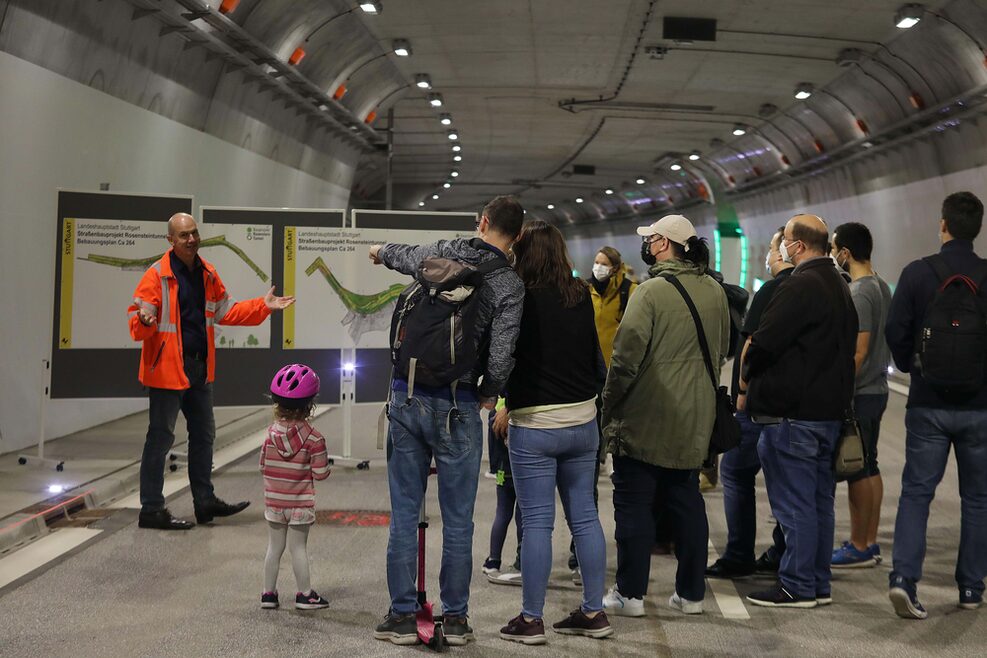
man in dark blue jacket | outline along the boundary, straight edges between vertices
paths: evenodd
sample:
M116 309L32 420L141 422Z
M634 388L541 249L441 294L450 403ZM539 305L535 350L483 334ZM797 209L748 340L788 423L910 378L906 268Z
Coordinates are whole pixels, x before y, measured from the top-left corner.
M926 260L915 260L903 270L893 297L886 329L886 338L898 370L911 373L906 418L906 457L896 521L889 595L898 616L921 619L928 615L917 598L916 584L921 578L926 546L926 531L930 504L944 472L951 446L955 449L962 507L960 548L955 572L961 608L974 609L982 605L987 563L987 385L966 401L944 400L922 376L915 364L916 337L928 308L941 284L940 278ZM939 231L942 246L939 255L951 272L980 280L987 269L973 250L973 239L980 233L984 206L972 192L950 194L943 202ZM982 288L986 281L974 280Z

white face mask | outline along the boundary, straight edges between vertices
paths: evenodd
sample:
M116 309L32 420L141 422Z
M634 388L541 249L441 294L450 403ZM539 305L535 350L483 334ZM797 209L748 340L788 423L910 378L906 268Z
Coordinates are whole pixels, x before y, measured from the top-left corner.
M782 239L779 245L779 250L782 260L786 263L792 263L792 258L788 251L785 241Z
M612 268L608 266L597 263L593 265L592 270L594 277L599 281L606 281L610 277L612 272Z
M765 259L765 268L766 272L770 274L771 270L771 253L770 251L766 254Z

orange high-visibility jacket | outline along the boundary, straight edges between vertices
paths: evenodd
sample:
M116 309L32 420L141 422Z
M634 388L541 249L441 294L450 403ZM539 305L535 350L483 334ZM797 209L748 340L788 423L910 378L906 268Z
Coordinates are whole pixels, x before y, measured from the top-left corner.
M133 301L128 309L130 333L134 341L143 341L139 374L139 381L147 387L182 390L190 387L184 371L181 330L181 318L178 300L178 281L171 269L170 250L146 271L136 289ZM203 267L205 294L205 315L207 342L207 383L215 380L214 322L229 325L259 325L271 314L262 297L236 303L230 296L213 266L200 257ZM157 320L156 324L147 327L139 320L138 308L154 314Z

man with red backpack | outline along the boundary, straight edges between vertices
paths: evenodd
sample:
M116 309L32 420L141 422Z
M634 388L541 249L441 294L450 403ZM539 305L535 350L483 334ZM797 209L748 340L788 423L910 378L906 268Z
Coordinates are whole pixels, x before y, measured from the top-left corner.
M982 227L983 203L970 192L957 192L945 198L939 223L940 253L910 263L901 274L892 301L886 329L887 341L898 369L911 375L906 416L906 457L896 521L889 595L898 616L923 620L928 614L917 598L917 582L921 579L930 503L943 476L951 447L955 450L962 507L960 546L955 575L959 592L959 608L974 609L982 605L987 562L987 380L984 375L987 358L987 295L981 290L987 281L987 262L973 251L973 242Z

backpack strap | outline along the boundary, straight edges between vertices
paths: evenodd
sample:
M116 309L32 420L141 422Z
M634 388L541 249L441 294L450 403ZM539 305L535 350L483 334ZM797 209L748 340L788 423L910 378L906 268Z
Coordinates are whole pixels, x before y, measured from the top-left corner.
M619 306L618 321L620 321L627 307L629 298L631 283L630 279L625 276L620 285L619 290L620 301Z
M707 370L715 393L719 389L716 376L712 364L710 352L705 333L700 320L698 312L691 298L681 283L674 275L668 274L663 274L658 275L670 282L676 289L682 297L688 308L691 314L695 324L699 345L702 352Z
M941 284L945 282L954 274L940 253L922 258L922 260L929 265L938 278L940 283Z
M509 267L508 261L503 257L496 253L494 258L486 260L475 266L476 270L484 275L495 271L502 268Z

